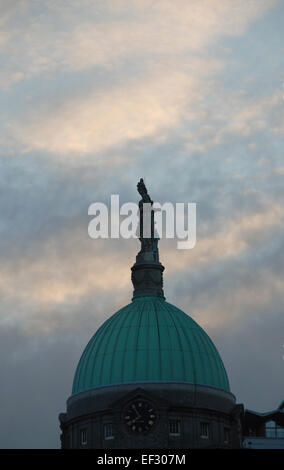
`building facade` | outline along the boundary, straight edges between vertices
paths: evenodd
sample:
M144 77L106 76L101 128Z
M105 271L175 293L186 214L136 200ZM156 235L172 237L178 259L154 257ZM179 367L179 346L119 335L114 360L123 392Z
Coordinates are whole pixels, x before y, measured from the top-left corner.
M244 420L243 439L243 447L247 449L284 449L284 401L283 401L276 410L262 413L250 410L245 410Z

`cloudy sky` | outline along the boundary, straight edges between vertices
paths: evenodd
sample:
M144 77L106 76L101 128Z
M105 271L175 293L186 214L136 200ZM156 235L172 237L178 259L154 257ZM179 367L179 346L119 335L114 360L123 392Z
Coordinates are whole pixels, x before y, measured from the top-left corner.
M64 411L66 399L70 395L75 368L86 343L102 322L131 299L130 267L139 248L137 240L93 240L88 237L88 205L96 201L110 203L110 194L119 194L121 202L138 200L136 185L139 178L144 177L153 200L163 202L197 202L197 244L193 250L176 250L176 240L161 240L160 257L165 267L165 298L192 316L210 335L222 356L237 401L256 411L266 411L276 408L283 399L284 381L284 246L283 233L284 211L284 184L283 135L284 127L283 0L61 0L0 0L0 110L1 182L0 301L1 448L59 448L58 413Z

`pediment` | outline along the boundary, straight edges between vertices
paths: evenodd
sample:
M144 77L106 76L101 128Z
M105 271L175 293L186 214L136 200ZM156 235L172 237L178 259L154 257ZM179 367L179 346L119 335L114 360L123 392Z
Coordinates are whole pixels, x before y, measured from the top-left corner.
M135 399L142 399L150 401L157 407L161 409L162 408L167 409L170 407L170 403L166 400L164 398L160 398L157 393L146 390L142 387L137 387L136 389L132 390L110 404L109 406L112 410L119 409L124 406L129 402Z

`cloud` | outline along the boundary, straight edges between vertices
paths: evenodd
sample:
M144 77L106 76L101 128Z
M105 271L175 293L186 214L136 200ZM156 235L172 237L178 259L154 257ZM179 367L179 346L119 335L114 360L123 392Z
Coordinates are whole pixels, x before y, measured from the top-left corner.
M1 393L2 410L1 414L2 424L0 434L0 447L5 449L42 448L60 448L60 433L58 417L59 412L64 411L65 402L71 391L73 374L81 351L81 347L74 338L60 336L51 338L46 336L36 338L26 334L17 327L1 327L1 361L0 370L3 381Z
M166 269L164 277L166 299L192 316L210 335L220 351L228 371L233 393L250 408L267 410L280 404L283 387L282 333L283 313L283 108L279 45L282 41L281 2L265 0L192 0L168 1L80 0L39 2L27 0L5 2L1 2L0 36L1 72L0 82L1 118L0 200L1 266L0 270L1 374L3 381L1 401L5 410L2 421L1 445L9 447L51 447L59 445L58 412L64 410L64 403L70 392L73 375L83 347L103 321L132 299L130 270L139 246L137 240L90 240L87 234L89 204L94 201L109 202L110 193L119 194L121 202L137 200L135 186L138 179L144 176L153 200L180 202L197 202L197 245L192 251L176 251L176 241L160 241L160 258Z
M254 118L254 129L264 129L265 119L255 119L260 103L240 109L239 97L228 105L224 104L224 93L220 97L220 102L209 108L202 103L215 86L214 77L224 68L224 60L212 58L209 51L213 44L218 42L223 35L242 35L251 23L275 5L276 1L222 1L214 4L209 0L195 1L180 1L179 8L170 2L134 2L129 9L129 2L83 2L79 17L77 5L73 2L63 5L51 2L40 11L27 1L15 6L2 19L3 34L11 36L7 44L6 55L7 64L2 81L5 87L44 73L44 86L49 96L48 107L44 92L44 107L40 101L41 93L21 98L22 108L18 119L9 115L9 110L2 116L6 137L1 143L10 153L12 148L24 154L41 151L68 156L94 154L144 138L164 140L168 132L181 126L186 126L187 130L184 136L188 143L184 145L191 151L205 151L211 145L218 145L226 133L250 133L249 121ZM84 91L74 81L75 74L100 66L107 71L97 75L94 85L87 79ZM62 75L59 84L60 93L56 92L57 81L53 79L60 70L72 75ZM195 133L194 123L206 119L208 123ZM27 16L27 25L24 29L19 19L23 15ZM212 122L212 112L218 123ZM220 129L222 121L226 124Z
M17 129L19 143L23 143L26 152L42 150L47 152L65 154L83 154L93 152L97 153L129 141L152 136L176 125L185 109L195 97L197 92L197 85L194 78L189 78L185 73L173 72L169 75L161 72L149 77L145 77L139 81L128 81L121 86L101 92L91 91L87 95L68 100L59 107L58 111L52 112L39 120L36 112L32 123Z
M34 2L22 2L11 6L2 19L3 35L9 28L12 32L7 52L12 52L8 65L11 72L18 66L24 73L22 79L58 68L80 70L95 66L110 67L128 58L145 58L145 55L156 56L168 56L200 50L215 41L220 35L242 35L249 25L277 3L273 0L252 0L245 2L241 0L224 0L214 3L209 0L180 0L174 3L163 0L154 2L140 1L130 3L125 1L107 2L81 2L79 7L73 0L64 5L57 2L49 2L39 10ZM19 37L22 39L17 48L13 48ZM23 27L22 20L24 16L27 27Z
M280 233L276 236L272 231L273 235L262 247L254 247L245 255L221 259L195 266L190 265L181 272L173 273L169 272L165 284L166 295L170 302L178 306L191 316L214 337L229 334L233 336L241 325L245 325L247 321L270 322L270 315L282 310L283 302L283 288L284 282L279 270L279 266L283 265L283 244Z
M91 240L84 234L63 230L57 234L57 238L50 237L41 243L23 254L15 253L10 253L6 260L2 256L2 265L0 274L2 303L1 321L2 325L14 325L18 323L23 328L35 332L36 330L50 332L58 327L62 329L61 320L65 317L68 322L73 322L73 316L80 312L87 299L94 299L95 309L99 318L103 318L119 307L119 301L130 301L131 296L130 266L134 261L134 257L131 252L118 251L114 250L114 243L110 240ZM108 303L109 309L105 310L106 306L102 299L111 292L112 296ZM99 303L104 304L103 309L99 308ZM78 240L80 245L75 249ZM19 306L16 310L13 305ZM85 229L87 234L87 225Z
M232 1L220 1L214 4L208 0L204 1L180 1L174 4L166 1L148 2L133 2L130 8L129 2L117 2L111 6L116 14L115 20L107 23L99 21L95 28L93 23L89 22L83 23L77 26L74 31L66 53L66 65L73 69L83 69L96 65L108 67L116 65L120 61L131 58L137 60L144 58L146 54L152 57L171 56L199 51L218 38L219 34L237 35L242 34L251 22L273 6L277 2L246 2L235 2L232 15Z
M275 229L280 229L284 221L284 211L281 205L276 204L273 206L269 204L267 207L263 207L261 212L255 212L245 215L237 217L233 220L227 222L225 226L221 226L217 232L198 238L194 249L186 251L182 251L177 255L175 251L169 252L167 256L167 266L170 272L174 273L185 270L186 266L193 266L198 269L199 265L217 262L221 262L229 258L234 259L238 258L256 247L261 245L266 242Z
M0 23L2 42L2 51L6 64L0 76L0 83L5 90L22 81L41 75L46 80L52 80L52 74L60 71L71 72L83 71L95 67L110 69L116 69L116 74L123 72L129 63L135 64L135 69L159 62L170 67L174 65L176 58L181 58L183 62L190 63L198 51L208 58L206 48L219 40L222 35L242 35L250 24L274 6L278 2L263 0L239 1L224 0L217 2L206 0L193 1L180 0L174 4L163 0L155 2L132 2L131 6L126 2L80 2L80 10L75 2L71 1L65 4L50 1L39 9L35 2L12 3L3 15Z
M38 328L47 331L56 330L65 316L72 320L71 312L81 311L85 300L92 297L103 299L105 295L111 294L108 304L109 308L105 312L105 301L103 309L96 307L98 318L104 319L106 314L115 311L120 306L130 301L132 288L130 278L130 267L133 263L138 245L137 240L130 241L116 240L90 240L87 235L87 223L81 220L82 227L76 229L77 224L62 227L33 244L23 253L10 251L8 257L2 257L1 272L1 294L3 301L2 324L15 324L19 321L24 326L34 331ZM221 268L218 275L222 275L222 269L228 269L226 263L230 266L248 257L257 250L261 250L265 244L270 243L271 234L282 229L284 213L280 205L269 205L258 212L242 215L226 225L224 230L221 226L214 236L201 235L197 240L196 246L193 250L177 252L174 244L161 242L161 261L166 251L166 283L172 284L170 291L175 299L172 287L182 285L175 278L191 271L201 274L204 283L204 271L210 272L214 265ZM225 296L216 296L217 307L206 298L198 287L194 296L199 297L196 305L203 305L198 314L202 320L217 325L232 321L227 315ZM270 298L274 291L281 292L283 287L278 275L271 277L265 289L261 287L262 296L255 297L250 295L246 285L234 291L235 298L230 292L230 302L236 305L242 305L246 302L255 306L256 311L258 305ZM185 304L188 299L188 293L182 292L181 297ZM22 305L20 310L11 308L12 304ZM54 319L50 322L50 312L57 312ZM219 311L219 315L211 315L214 308ZM239 310L235 318L239 318Z
M277 303L277 299L270 298L270 303L264 303L263 308L259 307L260 315L251 315L250 309L246 310L245 317L242 322L236 324L234 330L220 329L214 329L214 337L219 347L230 381L231 389L236 396L239 403L244 403L246 408L262 412L266 412L277 409L282 400L281 392L284 386L283 333L284 329L283 310Z
M183 135L185 148L192 153L204 153L225 143L234 141L239 142L242 137L247 144L252 150L257 148L256 140L259 140L259 135L265 136L268 135L273 138L281 132L283 109L283 101L281 97L280 91L276 91L270 96L261 97L257 96L251 97L248 92L238 90L237 92L228 94L227 90L219 84L214 93L212 85L211 92L213 97L211 105L201 103L199 117L196 124L192 130L187 128ZM254 138L254 143L250 141Z

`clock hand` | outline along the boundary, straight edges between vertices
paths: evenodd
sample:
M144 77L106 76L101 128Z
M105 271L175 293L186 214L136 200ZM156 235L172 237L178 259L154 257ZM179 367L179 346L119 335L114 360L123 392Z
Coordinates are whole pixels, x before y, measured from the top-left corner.
M133 407L137 415L137 417L141 417L141 416L138 412L135 405L133 406L135 407Z

